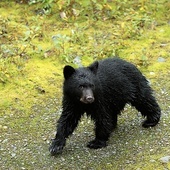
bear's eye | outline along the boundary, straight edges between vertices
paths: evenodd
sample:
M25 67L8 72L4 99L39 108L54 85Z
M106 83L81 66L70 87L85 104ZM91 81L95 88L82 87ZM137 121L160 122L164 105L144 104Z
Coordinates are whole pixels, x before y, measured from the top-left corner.
M84 89L86 87L84 85L80 85L79 87L80 89Z

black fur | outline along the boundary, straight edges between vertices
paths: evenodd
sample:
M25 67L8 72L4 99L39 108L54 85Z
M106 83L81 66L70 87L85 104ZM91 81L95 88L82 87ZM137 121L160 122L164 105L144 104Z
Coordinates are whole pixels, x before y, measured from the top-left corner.
M143 123L143 127L148 127L155 126L159 122L161 114L161 110L152 93L152 89L148 84L147 80L135 66L123 60L115 58L107 59L95 62L88 67L83 67L75 69L70 66L65 66L64 71L64 75L65 79L63 89L63 110L57 126L57 134L50 147L50 152L52 156L58 153L62 152L63 147L65 146L66 140L72 133L77 126L81 116L85 113L90 116L94 120L95 126L95 139L88 143L87 147L96 149L98 148L105 147L111 133L117 124L117 116L123 109L126 103L128 103L135 107L146 119Z

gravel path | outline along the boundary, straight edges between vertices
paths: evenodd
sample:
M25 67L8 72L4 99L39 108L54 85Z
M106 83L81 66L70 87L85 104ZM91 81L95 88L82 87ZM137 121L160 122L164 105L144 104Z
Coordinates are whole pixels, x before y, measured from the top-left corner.
M127 106L121 116L119 116L118 127L113 133L109 141L107 148L96 150L91 150L86 147L87 142L93 138L93 124L90 119L84 117L80 123L78 128L69 139L63 153L54 157L50 157L48 149L50 141L54 136L56 121L61 113L60 104L62 99L51 99L47 100L46 104L35 104L32 108L29 114L27 114L13 108L0 119L2 123L0 127L1 156L0 161L1 169L5 170L8 169L12 170L19 169L63 169L72 169L76 170L81 169L116 169L121 170L126 169L136 169L140 170L145 169L170 169L170 113L170 73L162 75L160 74L157 79L152 85L156 92L156 96L162 109L162 118L160 124L153 128L145 129L141 127L142 118L133 107Z

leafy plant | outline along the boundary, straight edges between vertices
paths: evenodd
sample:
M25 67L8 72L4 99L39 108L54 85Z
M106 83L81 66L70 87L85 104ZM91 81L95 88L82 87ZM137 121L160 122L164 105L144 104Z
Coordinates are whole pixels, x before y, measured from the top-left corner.
M23 41L31 40L38 36L39 36L39 32L37 32L41 29L40 28L39 26L33 26L29 28L27 29L29 30L25 31L25 39L24 37Z
M42 12L41 10L37 10L37 13L42 14L44 13L45 14L51 13L52 4L53 0L30 0L29 3L30 5L38 3L42 4L41 9L42 7Z
M60 34L56 34L58 35L54 35L52 38L55 48L56 48L62 52L63 53L67 52L66 51L65 46L65 42L68 42L70 39L68 36Z
M54 47L56 50L56 52L61 59L67 62L68 62L72 59L70 53L69 55L70 49L68 46L69 44L68 42L70 41L70 37L66 35L58 34L54 35L53 34L52 39Z

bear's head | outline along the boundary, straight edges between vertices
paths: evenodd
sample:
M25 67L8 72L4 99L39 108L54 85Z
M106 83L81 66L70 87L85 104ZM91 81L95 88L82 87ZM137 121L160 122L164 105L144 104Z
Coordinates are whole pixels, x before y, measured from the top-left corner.
M64 88L63 90L64 94L72 100L77 100L85 104L90 104L94 102L95 98L95 91L96 87L97 79L96 75L98 67L98 62L94 62L93 64L88 67L81 67L77 69L76 69L71 66L65 66L63 72L65 80L64 83Z

